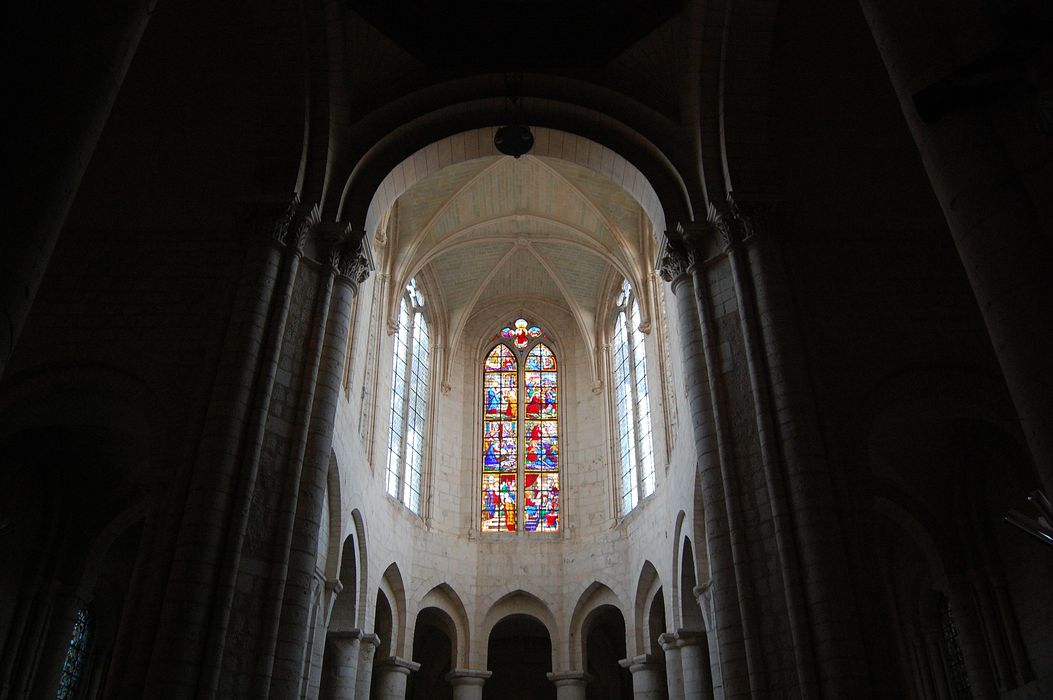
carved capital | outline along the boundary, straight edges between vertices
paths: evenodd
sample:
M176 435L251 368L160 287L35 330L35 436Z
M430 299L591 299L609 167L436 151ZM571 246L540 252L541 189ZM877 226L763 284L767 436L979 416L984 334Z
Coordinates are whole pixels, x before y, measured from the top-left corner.
M286 244L293 221L301 205L299 193L294 193L291 200L282 213L274 223L271 230L272 239L282 246Z
M316 203L305 212L296 225L295 230L295 235L292 242L296 256L302 256L308 239L321 223L321 211L319 205Z
M670 240L658 261L658 275L667 282L671 282L681 275L688 272L688 270L694 262L691 255L681 241Z
M780 210L778 203L770 201L740 202L730 193L719 210L715 223L726 248L749 241L757 236L771 233L777 226Z
M360 284L366 280L371 272L375 269L374 261L367 237L364 232L355 232L348 229L343 236L341 242L333 248L337 255L335 266L336 273L348 280L356 290Z

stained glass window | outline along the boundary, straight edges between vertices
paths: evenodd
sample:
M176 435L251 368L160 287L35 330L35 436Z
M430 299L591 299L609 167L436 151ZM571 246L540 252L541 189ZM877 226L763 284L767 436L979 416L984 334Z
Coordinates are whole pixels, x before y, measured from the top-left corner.
M519 318L515 324L502 330L496 339L510 341L520 354L503 342L498 342L484 360L483 383L483 456L481 506L481 525L484 532L517 531L521 520L523 530L530 532L554 532L559 530L560 496L558 408L559 404L557 362L554 353L544 342L530 343L543 335L539 328Z
M389 495L402 501L405 506L419 513L421 498L421 479L424 449L430 352L428 326L423 313L425 301L415 281L411 279L400 302L398 324L394 345L391 411L386 478L386 489Z
M75 616L73 628L69 641L59 683L57 700L68 700L76 697L80 689L81 681L85 673L92 640L93 622L93 615L90 607L85 607L78 610Z
M652 442L644 336L640 328L639 306L630 284L626 279L616 303L617 311L611 347L615 412L618 428L619 480L621 488L621 509L623 514L632 510L640 499L650 495L655 490L655 472Z

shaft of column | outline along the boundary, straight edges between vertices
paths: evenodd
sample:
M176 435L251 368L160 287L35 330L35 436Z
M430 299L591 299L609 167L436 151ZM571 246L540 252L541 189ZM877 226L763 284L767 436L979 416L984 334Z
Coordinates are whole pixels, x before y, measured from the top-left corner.
M320 692L320 700L354 700L355 696L362 634L361 630L356 629L344 632L329 632L326 639L324 672Z
M377 662L375 671L376 677L374 681L376 688L372 696L376 700L405 700L408 677L410 673L419 670L421 664L392 656L381 660Z
M682 629L677 631L676 635L682 669L683 693L684 700L712 700L712 682L707 641L705 633L699 631Z
M624 668L628 668L632 676L634 700L663 700L664 695L659 676L662 671L660 663L650 653L639 656L622 660L618 663Z
M492 672L467 669L455 669L446 674L445 678L451 685L453 689L452 700L481 700L485 681L491 677ZM557 698L561 700L559 693L557 688Z
M660 635L658 640L665 654L665 667L669 700L684 700L684 682L680 648L677 643L677 637L675 633L666 632Z
M373 662L376 651L380 644L379 636L375 634L364 634L361 639L360 644L358 666L355 688L355 700L369 700L373 669Z
M1053 293L1049 272L1053 269L1053 234L1042 220L1033 192L1049 189L1049 179L1033 168L1026 175L1010 156L1004 143L1011 128L1013 145L1017 152L1025 152L1030 141L1037 153L1043 148L1041 134L1023 119L1017 124L993 122L993 111L980 106L963 106L927 123L918 115L913 96L929 85L935 76L951 76L965 64L955 43L968 31L980 37L991 33L990 21L976 2L955 9L955 24L949 27L936 3L918 3L911 0L861 0L862 8L955 243L979 306L1045 492L1053 494L1053 334L1049 330Z
M548 672L547 677L556 687L556 700L586 700L587 694L586 689L591 677L583 671Z

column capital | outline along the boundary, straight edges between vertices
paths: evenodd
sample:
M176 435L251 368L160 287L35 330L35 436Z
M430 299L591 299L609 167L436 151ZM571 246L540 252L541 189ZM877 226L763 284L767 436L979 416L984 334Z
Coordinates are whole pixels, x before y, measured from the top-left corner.
M644 654L633 657L623 659L618 662L622 668L627 668L630 672L634 674L640 671L649 670L653 671L660 665L656 656L652 654Z
M412 672L416 671L420 669L420 663L408 660L395 656L390 656L381 659L375 662L375 666L379 669L397 673L401 673L408 676Z
M374 633L362 633L360 638L363 645L373 646L375 648L379 648L381 641L379 636Z
M492 672L479 670L460 668L462 669L453 669L444 676L445 680L455 687L460 686L476 686L480 687L492 676Z
M326 635L327 639L332 640L346 642L360 640L365 636L362 630L357 628L354 628L349 630L341 630L329 631Z
M714 602L714 596L712 587L713 581L709 580L695 587L692 591L696 598L702 614L704 627L707 632L711 632L715 629L716 621Z
M357 291L358 286L368 278L369 274L375 270L375 263L371 246L364 230L354 230L348 227L334 244L331 250L329 262L338 278L348 283Z
M706 643L706 633L702 630L697 630L680 628L676 631L676 645L681 648L692 646L702 645Z
M658 253L657 272L662 279L677 286L687 274L694 263L694 257L689 249L684 243L682 234L668 232L664 238L662 246Z
M592 676L584 671L575 671L570 671L550 672L545 675L556 687L571 686L583 687L588 683L592 681Z
M674 632L664 632L658 636L658 642L664 651L668 651L672 649L677 649L678 635Z

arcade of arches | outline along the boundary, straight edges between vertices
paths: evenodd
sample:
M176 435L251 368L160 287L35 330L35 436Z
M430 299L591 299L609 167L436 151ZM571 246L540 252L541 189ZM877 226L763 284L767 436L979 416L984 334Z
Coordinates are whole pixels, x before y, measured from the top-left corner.
M1049 7L1030 0L860 0L859 4L681 0L574 3L440 3L291 0L244 4L132 0L19 9L13 36L12 214L0 250L0 698L682 699L755 698L1028 698L1053 696L1053 549L1001 521L1037 488L1053 494L1053 197L1050 55ZM494 149L495 128L515 120L531 126L534 147L516 159Z

